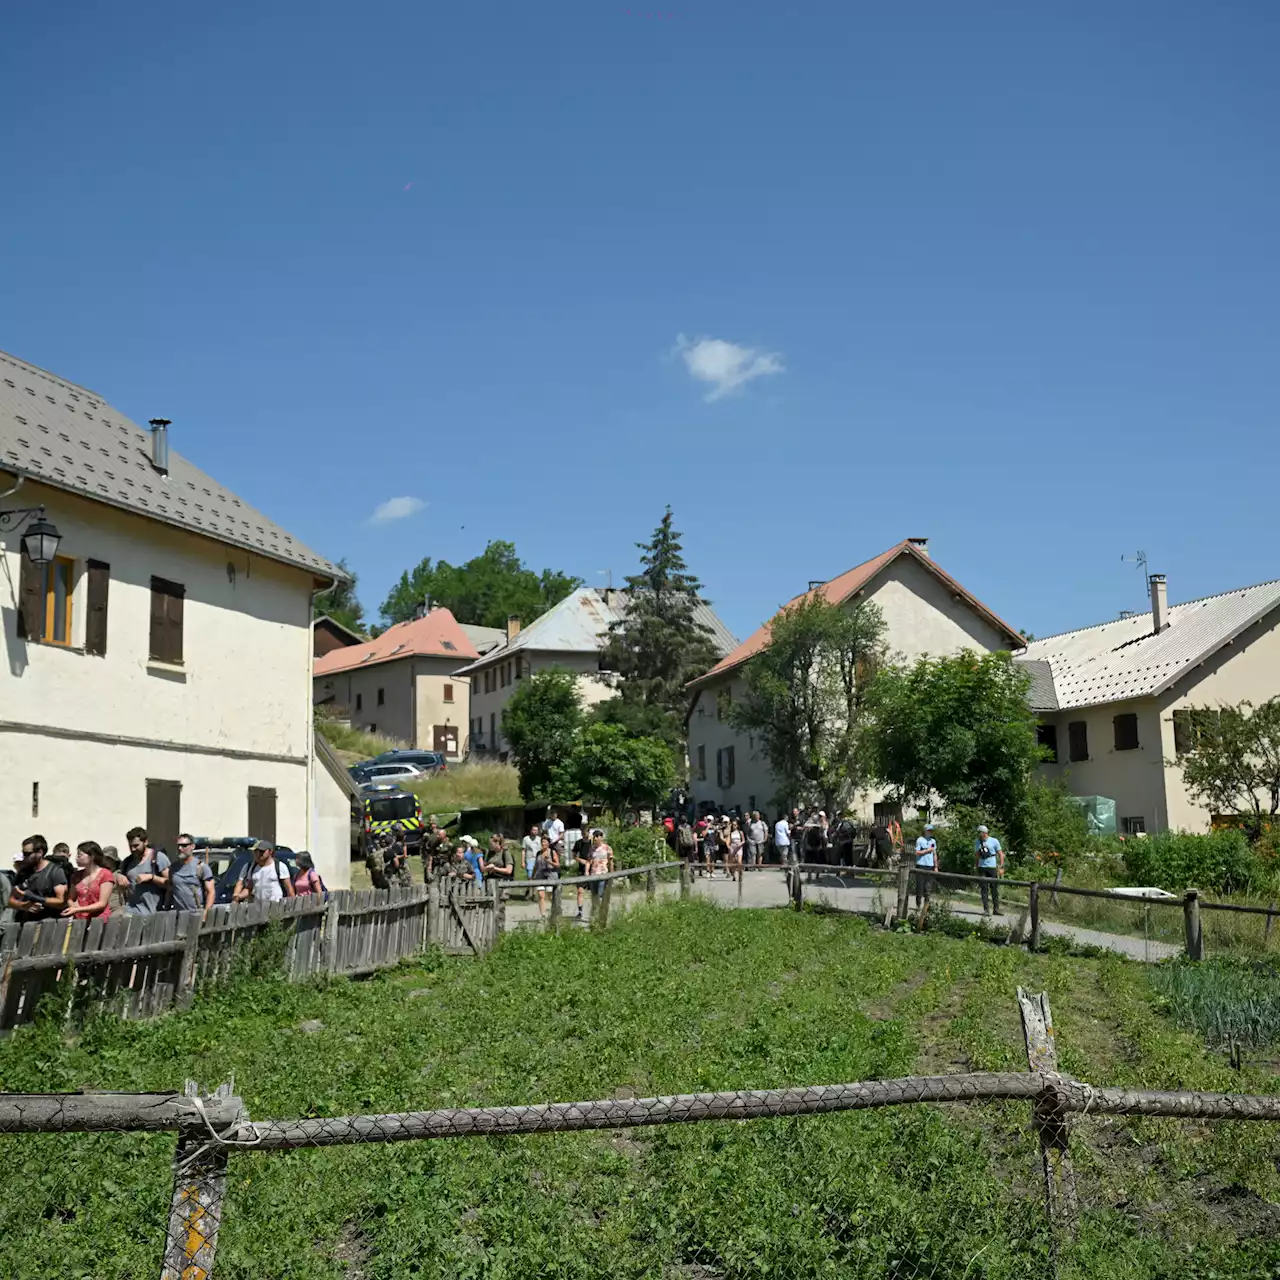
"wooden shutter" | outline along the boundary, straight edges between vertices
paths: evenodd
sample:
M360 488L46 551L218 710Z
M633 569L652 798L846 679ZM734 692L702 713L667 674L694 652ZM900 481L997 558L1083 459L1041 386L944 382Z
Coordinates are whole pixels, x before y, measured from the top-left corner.
M25 555L20 555L19 607L17 621L18 635L22 638L35 641L43 639L46 603L45 592L45 573L43 567L34 565Z
M1069 757L1070 762L1083 762L1089 760L1087 722L1083 721L1076 721L1068 723Z
M89 655L105 656L107 651L107 617L110 568L108 564L90 559L87 565L86 614L86 626L85 649Z
M180 830L180 801L182 785L179 781L146 779L146 827L149 845L172 855L176 848L176 840Z
M727 788L734 786L736 779L735 756L735 748L731 746L724 749L725 759L724 771L725 777L723 785Z
M274 844L276 839L276 818L277 794L275 789L252 786L248 787L248 823L247 834L259 839L267 840Z
M183 662L183 608L184 586L153 576L151 583L150 656L154 660L179 664Z

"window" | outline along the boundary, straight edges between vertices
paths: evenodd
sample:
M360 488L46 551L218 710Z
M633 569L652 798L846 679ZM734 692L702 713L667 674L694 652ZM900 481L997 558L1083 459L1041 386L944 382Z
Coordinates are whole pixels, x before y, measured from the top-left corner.
M377 690L376 702L379 707L385 705L385 692L384 688L380 687Z
M1220 730L1220 711L1216 709L1194 708L1175 711L1173 715L1174 740L1176 756L1180 758L1194 751L1206 740L1215 738Z
M183 609L185 590L183 586L157 577L151 577L150 657L157 661L179 664L183 663Z
M1051 724L1042 724L1037 726L1037 742L1039 746L1046 749L1049 753L1045 763L1058 763L1057 731L1056 726Z
M522 678L522 660L518 655L514 660L514 679L518 681Z
M180 829L180 802L182 782L170 780L146 779L146 814L145 825L150 846L172 854L176 846L176 839Z
M1122 820L1122 828L1125 835L1130 835L1145 834L1145 818L1140 816L1135 817L1124 817Z
M446 703L452 703L454 700L454 686L450 683L443 684L443 701Z
M274 788L248 786L248 816L247 835L274 843L276 839L276 808L277 794Z
M1139 744L1137 717L1136 713L1125 713L1113 717L1114 733L1114 748L1118 751L1133 750L1138 748Z
M1074 763L1087 761L1089 757L1087 725L1086 721L1077 721L1068 723L1069 755L1069 761Z
M377 727L376 723L370 723L368 727L368 732L375 735L377 731Z
M75 562L62 556L47 565L36 566L23 556L21 561L20 586L19 634L27 639L67 646L71 644L72 594Z
M357 692L355 700L355 708L357 712L362 711L362 694Z
M707 776L706 769L706 749L704 745L700 745L697 749L697 758L696 771L698 780L705 781Z
M491 712L490 717L489 732L490 744L493 749L497 749L496 722L496 714Z
M722 789L728 789L734 785L735 777L735 748L731 746L717 750L717 778L718 786Z

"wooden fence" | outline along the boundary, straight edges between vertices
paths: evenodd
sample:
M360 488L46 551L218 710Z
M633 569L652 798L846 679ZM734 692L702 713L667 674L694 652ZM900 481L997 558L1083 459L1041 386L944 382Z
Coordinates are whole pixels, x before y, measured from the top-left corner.
M114 914L106 921L48 920L0 925L0 1032L31 1020L40 997L56 987L70 966L75 966L77 989L97 1002L117 1003L124 1018L144 1018L190 1002L198 984L227 981L251 941L274 923L286 928L284 967L290 981L322 974L353 976L370 973L437 944L447 952L479 954L492 947L496 936L495 894L478 886L413 886L378 890L333 892L326 897L304 896L279 902L217 905L206 914L165 912L150 916Z

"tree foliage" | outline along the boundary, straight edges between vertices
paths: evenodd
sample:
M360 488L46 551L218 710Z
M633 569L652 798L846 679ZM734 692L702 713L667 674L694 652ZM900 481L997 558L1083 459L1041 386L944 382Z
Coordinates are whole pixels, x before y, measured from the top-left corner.
M1037 745L1036 718L1027 701L1028 678L1005 651L981 655L968 650L954 656L920 658L911 666L890 666L880 673L875 690L875 724L868 736L872 769L880 781L892 788L903 801L924 806L935 793L946 807L976 807L1005 830L1009 842L1019 846L1027 839L1027 803L1034 772L1045 752Z
M363 609L357 596L357 576L342 559L337 564L350 575L350 582L336 582L333 587L314 596L312 607L312 619L326 615L350 630L364 635Z
M728 706L731 723L756 737L780 785L779 803L820 800L828 813L841 812L870 780L865 742L871 704L870 691L877 673L885 661L884 620L877 606L867 601L842 609L816 594L782 611L773 621L769 646L747 662L744 672L745 695Z
M562 801L576 799L572 765L583 722L583 713L575 674L561 669L550 669L534 673L521 683L506 705L502 718L503 732L509 743L519 773L521 794L528 803L537 800Z
M1244 817L1252 838L1257 839L1262 834L1264 820L1274 820L1280 808L1280 696L1255 707L1251 702L1217 708L1192 708L1185 712L1175 712L1175 738L1181 735L1177 717L1186 714L1189 731L1188 752L1175 762L1181 767L1188 792L1213 812Z
M623 618L612 625L602 655L603 666L621 676L620 692L614 701L624 705L598 714L600 719L657 734L673 746L681 741L688 694L684 691L688 681L708 670L718 658L709 629L695 617L702 585L687 569L679 532L675 530L669 505L648 543L636 544L641 553L640 573L626 577L627 605Z
M545 568L540 574L524 566L513 543L495 540L487 545L484 552L459 566L425 558L411 570L403 573L382 604L379 612L387 625L412 619L423 601L429 599L433 607L449 608L459 622L494 627L504 627L510 615L529 623L582 585L581 579Z
M588 803L602 806L619 815L644 808L656 808L672 789L676 778L673 756L670 747L658 737L636 737L617 724L592 723L582 733L573 757L572 772L581 798Z

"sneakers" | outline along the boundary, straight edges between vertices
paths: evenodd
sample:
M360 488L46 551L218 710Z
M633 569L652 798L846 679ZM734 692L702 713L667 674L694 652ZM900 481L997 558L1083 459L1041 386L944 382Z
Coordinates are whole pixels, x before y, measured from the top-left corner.
M580 920L584 918L584 914L583 910L580 906L577 910L575 918Z

